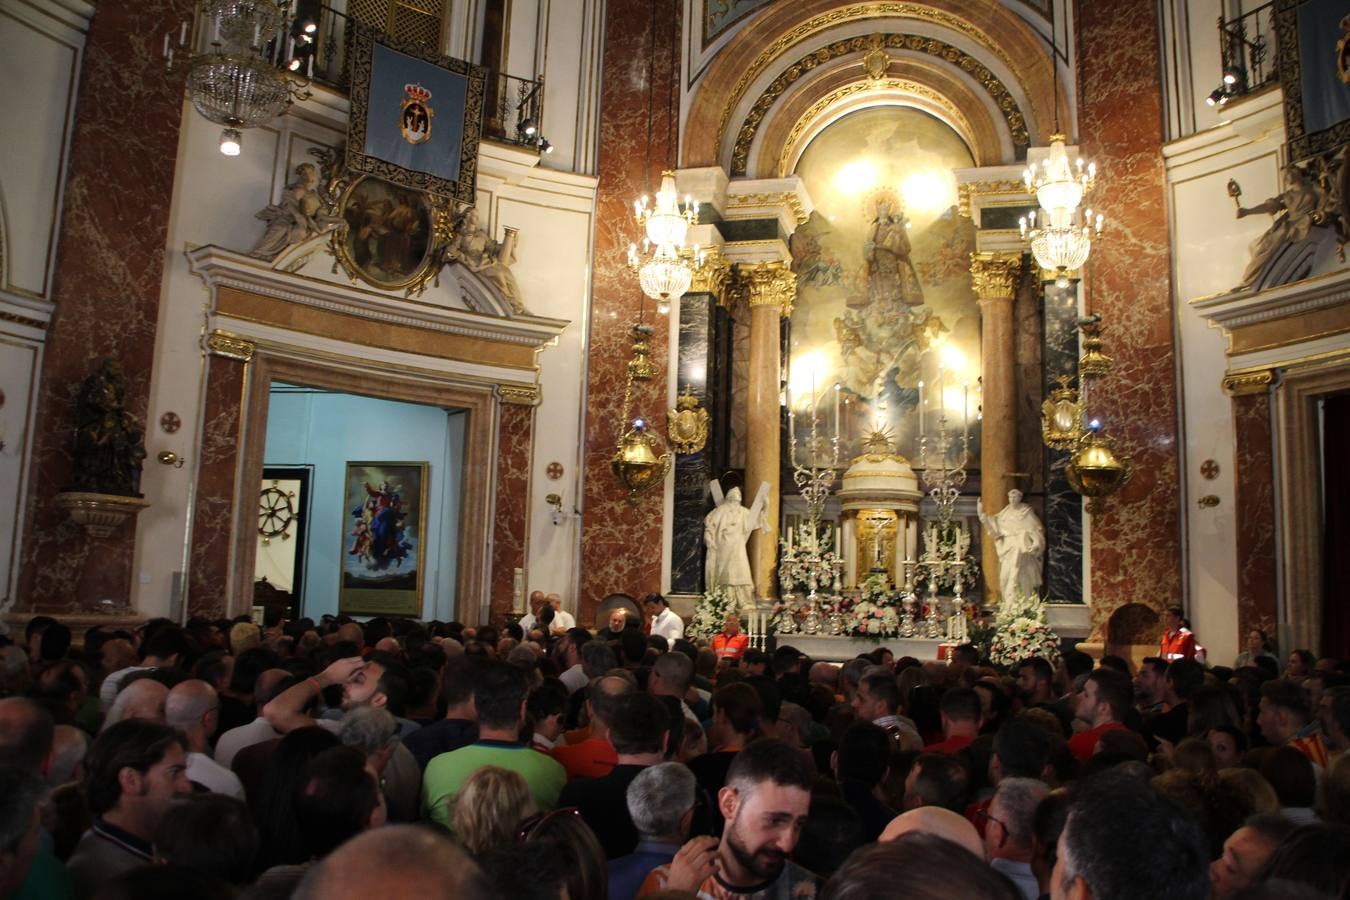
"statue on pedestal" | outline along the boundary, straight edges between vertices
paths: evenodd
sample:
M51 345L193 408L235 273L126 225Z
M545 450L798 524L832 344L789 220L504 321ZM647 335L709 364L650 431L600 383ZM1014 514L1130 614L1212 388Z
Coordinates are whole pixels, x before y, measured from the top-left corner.
M110 358L103 360L99 370L85 379L79 391L76 410L77 423L73 457L73 470L70 491L120 495L138 497L143 461L146 456L143 431L138 421L125 410L127 386L121 363Z
M1042 584L1043 556L1046 545L1044 527L1032 509L1023 502L1022 492L1014 488L1008 492L1008 504L993 517L984 511L981 502L977 500L977 513L988 535L994 540L999 564L998 580L1001 599L1005 603L1017 596L1030 597L1037 594Z
M704 519L704 537L706 549L705 578L707 591L723 586L733 595L739 608L750 609L754 598L754 587L746 544L752 532L758 530L768 531L767 512L768 484L763 482L750 509L742 505L742 495L739 487L732 487L723 498L719 482L713 480L710 484L716 506Z

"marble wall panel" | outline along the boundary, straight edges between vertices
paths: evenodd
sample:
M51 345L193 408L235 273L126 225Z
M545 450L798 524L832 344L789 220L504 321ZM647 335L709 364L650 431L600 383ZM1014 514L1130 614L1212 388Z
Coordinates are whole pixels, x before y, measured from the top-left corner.
M1047 597L1056 602L1081 602L1083 591L1083 513L1081 497L1069 487L1065 472L1070 453L1046 448L1042 443L1045 486L1046 567L1045 580ZM1054 378L1062 373L1076 378L1079 350L1077 324L1077 288L1059 289L1051 283L1044 288L1042 357L1044 374L1043 397L1056 385Z
M655 314L626 263L626 247L639 236L632 217L632 200L659 187L660 169L675 157L671 139L676 127L667 115L669 92L678 87L678 29L657 29L654 54L648 52L651 6L639 0L616 0L605 5L595 249L588 347L583 524L579 597L577 601L577 624L592 624L600 599L617 590L636 595L661 589L662 491L653 489L629 503L626 492L610 472L609 462L620 434L626 367L630 354L629 328L645 302L648 323ZM634 385L629 418L639 415L663 424L668 378L663 366L655 379ZM668 330L659 322L650 342L653 360L668 360ZM651 169L647 169L648 89L649 71L652 75Z
M1079 103L1078 141L1085 156L1095 160L1100 174L1090 203L1105 216L1111 239L1096 244L1086 268L1087 309L1105 317L1107 352L1115 358L1115 368L1093 397L1093 410L1124 452L1134 456L1134 479L1091 523L1091 595L1094 637L1100 637L1113 610L1134 599L1161 607L1181 597L1181 564L1177 416L1168 235L1161 146L1164 140L1157 5L1151 0L1079 1L1076 8Z
M1238 576L1238 633L1240 645L1245 646L1245 635L1250 628L1265 628L1273 641L1277 614L1276 517L1274 498L1275 473L1274 469L1270 396L1265 393L1233 397L1235 437L1234 457Z
M183 104L183 67L166 74L161 54L163 33L192 18L191 0L140 0L134 3L102 3L93 19L82 66L63 206L53 297L56 308L44 355L32 456L34 466L28 501L18 609L102 609L127 603L131 591L135 527L124 526L108 539L94 540L69 524L51 499L68 485L78 386L102 358L112 357L122 362L128 381L127 411L143 421L146 415L166 241Z
M514 608L514 569L525 567L525 547L528 524L530 469L535 407L502 403L499 423L493 542L491 566L490 609L491 621L500 621L500 617Z
M705 548L702 536L702 522L707 506L707 483L712 476L710 460L713 449L711 434L709 441L698 453L676 455L675 460L674 510L672 533L672 549L671 592L676 593L696 593L702 591ZM689 385L703 408L708 409L710 373L714 366L712 336L715 305L709 294L688 294L681 299L680 311L678 360L679 364L678 394Z
M191 614L215 618L227 615L229 563L236 485L238 474L244 386L247 378L247 365L239 360L213 355L208 359L199 464L193 518L188 589L188 608ZM256 495L245 490L240 502L250 499L256 504Z

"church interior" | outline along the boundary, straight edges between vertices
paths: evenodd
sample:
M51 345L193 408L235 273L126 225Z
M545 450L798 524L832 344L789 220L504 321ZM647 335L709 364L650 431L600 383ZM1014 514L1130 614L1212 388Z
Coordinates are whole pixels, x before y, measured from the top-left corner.
M973 634L1000 606L1035 601L1055 634L1097 654L1157 646L1167 607L1179 605L1212 661L1229 662L1258 628L1287 656L1296 647L1340 655L1350 642L1343 588L1350 566L1350 15L1334 0L954 0L907 3L771 0L0 0L0 118L0 357L0 614L12 630L39 613L83 628L187 617L389 615L471 624L513 622L541 591L589 628L616 606L659 591L685 619L714 600L740 607L750 631L831 659L830 641L914 643L920 659Z

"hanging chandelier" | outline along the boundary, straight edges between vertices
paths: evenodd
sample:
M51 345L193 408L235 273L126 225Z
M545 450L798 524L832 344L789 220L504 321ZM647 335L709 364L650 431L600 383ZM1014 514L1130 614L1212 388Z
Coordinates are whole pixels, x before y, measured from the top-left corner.
M242 130L263 125L280 115L296 100L308 98L308 80L297 75L301 67L296 51L295 23L288 0L202 0L197 13L209 42L208 51L190 56L186 81L188 96L197 112L210 121L223 126L219 150L229 157L241 153ZM189 25L182 24L177 50L189 51ZM302 44L313 43L314 24L309 23L298 33ZM166 34L164 54L171 68L175 48ZM313 54L308 61L312 75Z

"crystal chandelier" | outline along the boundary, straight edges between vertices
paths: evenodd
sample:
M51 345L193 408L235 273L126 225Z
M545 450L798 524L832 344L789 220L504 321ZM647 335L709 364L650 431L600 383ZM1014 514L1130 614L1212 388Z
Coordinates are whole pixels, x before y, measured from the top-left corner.
M1041 224L1037 224L1036 211L1018 220L1023 240L1029 240L1033 255L1041 268L1055 273L1057 287L1069 286L1069 273L1078 270L1088 259L1093 239L1100 236L1104 217L1090 209L1079 210L1086 195L1094 186L1096 174L1095 165L1079 158L1073 166L1069 162L1062 133L1052 136L1050 154L1041 166L1033 162L1024 172L1024 182L1029 190L1034 192L1042 209Z
M191 104L205 119L224 126L219 149L227 156L238 156L241 150L241 130L265 124L284 112L294 100L308 98L308 81L290 73L300 70L289 0L202 0L198 10L210 46L206 52L189 57L186 85ZM189 50L189 27L185 22L179 34L178 50ZM312 43L314 26L310 23L299 34L302 43ZM171 68L175 49L166 35L164 54ZM309 63L312 75L313 56Z

